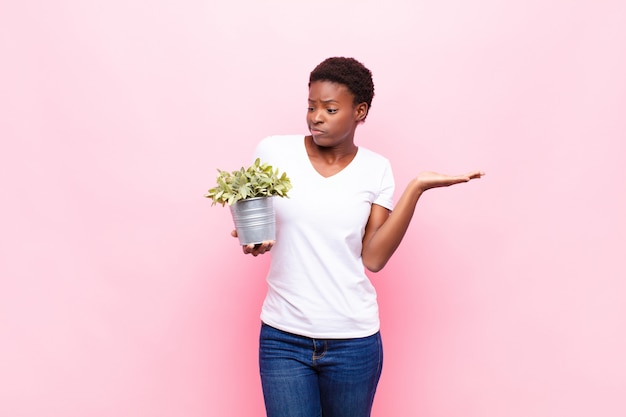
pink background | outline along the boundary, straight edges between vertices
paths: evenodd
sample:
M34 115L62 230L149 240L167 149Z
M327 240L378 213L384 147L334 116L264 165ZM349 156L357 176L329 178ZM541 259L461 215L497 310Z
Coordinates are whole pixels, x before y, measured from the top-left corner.
M248 162L257 141L269 134L304 133L308 73L320 60L333 55L355 56L372 69L377 89L370 116L358 132L358 143L387 155L394 165L399 190L422 169L458 173L481 168L488 173L481 181L425 194L402 246L383 272L371 275L379 292L386 361L373 416L470 417L623 417L626 413L626 185L626 3L622 1L362 1L158 1L136 0L30 2L0 1L0 184L2 195L0 258L0 415L8 417L179 417L264 415L256 362L259 308L265 291L264 272L268 259L245 258L232 238L230 213L202 198L219 168L233 170Z

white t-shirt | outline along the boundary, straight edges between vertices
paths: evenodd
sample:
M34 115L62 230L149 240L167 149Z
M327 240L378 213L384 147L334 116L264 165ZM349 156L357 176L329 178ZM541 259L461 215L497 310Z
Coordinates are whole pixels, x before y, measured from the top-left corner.
M394 180L389 160L360 146L355 157L341 172L327 178L317 172L308 158L303 135L269 136L261 141L254 155L281 172L286 172L293 185L288 198L274 198L276 217L276 242L271 251L271 265L267 276L268 290L261 312L261 320L271 326L291 333L314 338L350 338L365 337L376 333L380 327L376 292L365 272L361 257L362 239L372 203L393 210Z

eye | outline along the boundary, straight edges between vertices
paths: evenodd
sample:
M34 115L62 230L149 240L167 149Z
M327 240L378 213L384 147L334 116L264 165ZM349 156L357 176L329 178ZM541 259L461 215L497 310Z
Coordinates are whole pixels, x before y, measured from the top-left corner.
M314 108L313 107L309 107L307 108L308 112L313 112L314 110Z
M328 108L327 111L329 114L333 114L337 113L338 109Z

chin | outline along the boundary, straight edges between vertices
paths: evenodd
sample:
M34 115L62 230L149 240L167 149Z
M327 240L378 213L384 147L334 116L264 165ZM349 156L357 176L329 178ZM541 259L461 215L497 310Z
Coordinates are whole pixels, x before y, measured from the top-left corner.
M317 146L324 147L331 147L335 145L331 140L323 138L317 138L313 136L313 141Z

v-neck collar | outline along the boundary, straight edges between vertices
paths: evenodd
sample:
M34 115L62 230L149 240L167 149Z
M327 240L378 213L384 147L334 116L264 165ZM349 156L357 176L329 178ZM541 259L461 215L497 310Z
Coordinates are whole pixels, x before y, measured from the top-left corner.
M315 167L308 154L306 142L306 134L303 138L302 143L303 148L305 157L311 170L320 178L324 180L329 180L338 176L350 169L351 165L353 165L355 161L359 156L361 152L360 151L360 147L357 146L357 150L354 156L350 162L344 167L340 170L333 174L329 176L325 176L320 173Z

